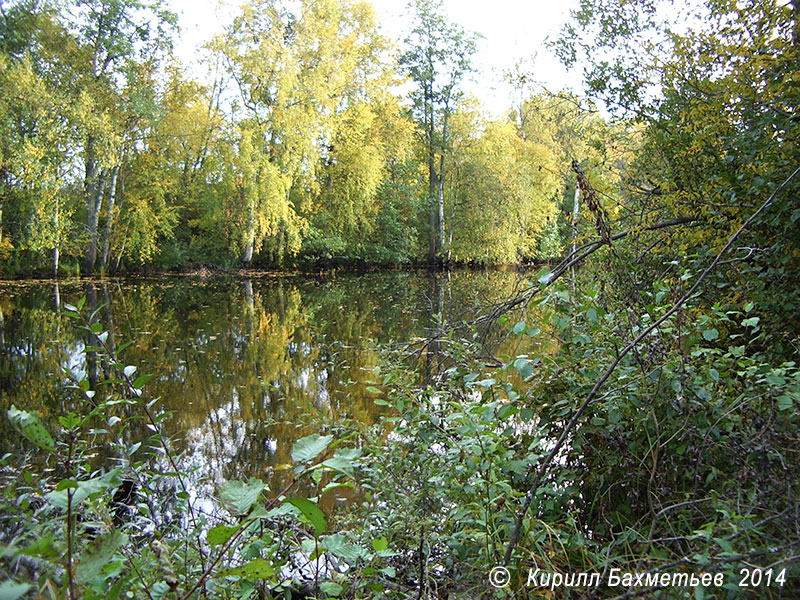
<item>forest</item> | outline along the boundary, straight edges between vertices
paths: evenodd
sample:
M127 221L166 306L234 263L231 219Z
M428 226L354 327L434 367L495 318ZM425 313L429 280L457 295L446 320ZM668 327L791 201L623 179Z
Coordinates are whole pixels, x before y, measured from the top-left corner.
M582 598L796 598L800 592L800 155L800 0L582 0L550 47L566 68L583 69L584 92L544 90L526 60L501 75L513 91L506 116L497 119L467 92L479 36L451 21L438 0L412 0L413 27L402 40L386 39L370 3L347 0L250 0L203 50L208 78L198 79L173 56L178 20L161 0L2 0L0 12L0 405L6 416L0 430L0 599L193 598Z
M515 108L502 120L491 120L461 88L473 69L476 36L449 22L435 2L418 2L415 28L401 46L382 37L373 9L365 3L315 1L304 3L257 2L245 6L224 33L206 44L208 80L193 80L172 53L177 17L158 3L131 1L56 3L32 0L3 4L0 39L2 189L0 255L3 276L118 273L130 271L252 266L278 268L306 265L496 264L529 262L557 256L570 236L574 157L602 189L613 190L626 149L616 139L633 133L629 127L609 124L587 101L566 93L553 95L532 89L533 75L521 68L505 75L518 89Z

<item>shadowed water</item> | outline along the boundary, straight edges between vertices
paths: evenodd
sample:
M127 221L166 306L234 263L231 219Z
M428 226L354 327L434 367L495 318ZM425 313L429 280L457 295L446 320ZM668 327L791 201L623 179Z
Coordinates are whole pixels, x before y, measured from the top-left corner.
M314 277L293 275L234 278L167 277L86 282L0 282L0 390L4 412L10 405L39 412L54 432L59 414L86 411L89 400L72 388L64 369L94 384L110 371L106 360L83 348L96 344L95 337L58 309L86 297L85 313L97 309L96 319L109 331L108 343L113 347L132 341L120 356L140 374L154 375L145 388L146 399L160 398L154 410L170 412L163 425L175 451L183 453L182 469L192 471L198 494L210 493L221 480L254 476L269 481L276 492L288 475L281 467L289 463L293 441L317 430L320 418L332 423L348 418L369 426L382 410L371 387L382 358L379 347L424 337L447 321L458 321L480 313L490 302L507 297L520 282L517 272L456 272L434 276L423 272L392 271ZM24 452L30 447L4 418L0 427L2 452ZM121 435L129 445L147 436L145 422L134 419ZM115 424L97 442L122 430ZM127 407L130 415L140 414L135 407Z

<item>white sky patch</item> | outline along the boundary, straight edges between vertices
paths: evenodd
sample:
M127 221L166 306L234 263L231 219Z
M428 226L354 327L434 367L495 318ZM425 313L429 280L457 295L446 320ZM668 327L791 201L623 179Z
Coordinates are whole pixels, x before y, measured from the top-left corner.
M545 39L556 39L561 28L569 19L570 10L577 7L578 0L444 0L445 10L450 20L467 30L479 33L484 37L478 41L478 51L474 59L478 71L465 87L468 93L477 97L485 109L498 118L512 107L512 91L503 81L503 72L511 68L521 59L528 60L535 56L533 70L535 82L553 92L568 89L578 92L582 89L580 69L567 70L545 45ZM237 12L242 3L237 0L172 0L173 10L178 13L181 32L175 46L176 54L195 77L202 80L207 72L202 64L204 53L201 46L221 32ZM399 44L412 27L413 14L405 0L372 0L384 35Z

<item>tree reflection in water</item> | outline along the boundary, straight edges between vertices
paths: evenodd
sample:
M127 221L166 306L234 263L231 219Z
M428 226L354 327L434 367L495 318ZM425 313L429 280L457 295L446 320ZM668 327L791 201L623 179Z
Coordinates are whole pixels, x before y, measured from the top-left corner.
M65 368L93 382L109 374L108 362L99 354L81 351L98 343L95 334L81 329L58 312L64 303L74 304L84 295L89 309L109 332L107 342L113 348L126 341L134 341L122 354L126 363L155 376L145 387L148 398L161 398L156 406L170 413L164 427L198 498L211 497L220 481L252 477L267 480L273 493L283 488L291 477L290 454L294 440L318 430L321 419L331 425L348 420L371 424L381 409L367 389L381 360L379 345L403 342L441 330L444 324L508 294L519 277L515 272L468 271L440 274L391 271L314 277L265 275L251 278L213 278L171 277L52 283L0 282L0 387L3 410L13 405L38 412L54 426L58 415L81 408L82 399L66 386ZM25 444L3 418L1 427L3 452L21 451ZM150 434L143 421L133 419L122 433L124 443L132 444ZM425 376L441 367L435 343L421 363ZM324 509L348 498L348 490L338 490L323 501ZM103 437L98 436L98 454L103 454ZM136 407L125 408L131 417L136 415Z

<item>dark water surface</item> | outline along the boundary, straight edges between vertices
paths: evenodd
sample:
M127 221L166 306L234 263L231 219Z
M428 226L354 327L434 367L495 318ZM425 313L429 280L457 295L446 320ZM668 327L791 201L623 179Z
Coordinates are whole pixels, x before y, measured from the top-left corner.
M89 401L73 388L62 370L69 369L78 377L98 381L109 368L102 358L81 350L96 342L58 309L86 297L86 309L100 307L96 319L108 329L111 347L133 341L121 356L140 373L155 376L145 387L146 398L160 398L156 409L171 411L163 426L175 449L184 454L183 469L193 471L207 492L222 480L254 476L271 482L274 490L281 482L281 465L288 465L293 441L318 429L312 422L319 417L332 421L349 417L367 425L375 421L381 408L374 403L375 394L367 390L382 359L378 345L405 342L427 334L444 320L456 320L475 315L490 302L509 296L521 277L514 271L464 271L433 275L424 272L386 271L318 276L266 275L255 277L170 277L51 282L0 282L0 407L4 412L11 405L41 413L52 432L57 430L56 417L70 411L81 412ZM3 417L0 429L2 453L26 451L30 447ZM145 423L137 420L123 434L129 444L146 435Z

